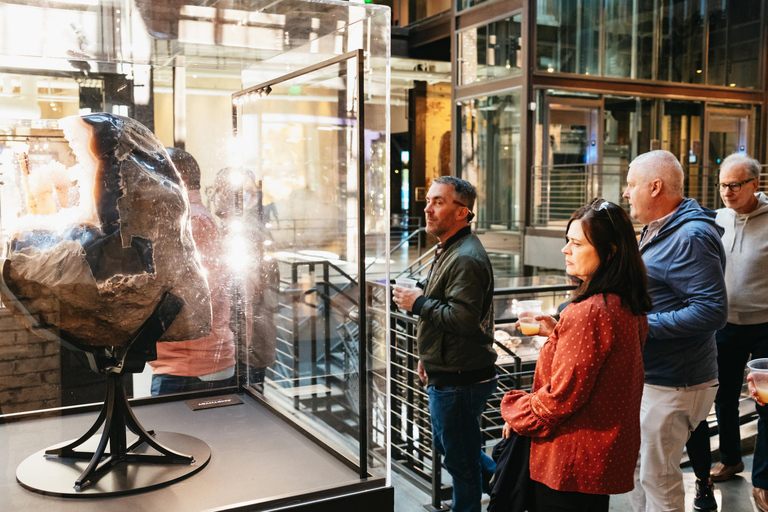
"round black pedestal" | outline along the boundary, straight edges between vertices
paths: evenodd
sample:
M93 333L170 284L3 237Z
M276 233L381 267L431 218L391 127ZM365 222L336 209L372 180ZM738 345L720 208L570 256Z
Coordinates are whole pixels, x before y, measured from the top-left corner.
M74 488L75 482L88 465L89 460L77 460L70 458L47 458L44 449L30 456L19 465L16 474L17 481L26 489L47 495L74 498L94 498L129 494L148 491L180 480L190 476L201 470L209 462L211 455L210 447L200 439L183 434L168 432L155 432L155 439L162 444L181 453L193 455L195 462L191 464L156 464L141 462L122 462L111 469L94 483L79 491ZM134 451L138 453L157 453L143 444ZM85 449L94 450L97 439L92 439L81 446ZM55 446L65 445L73 441L69 441Z

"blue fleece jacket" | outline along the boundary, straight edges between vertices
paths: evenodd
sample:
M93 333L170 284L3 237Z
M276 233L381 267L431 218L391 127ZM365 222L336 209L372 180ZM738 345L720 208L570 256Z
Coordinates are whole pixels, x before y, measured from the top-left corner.
M647 270L649 293L653 301L653 310L648 314L649 332L643 355L646 383L674 387L693 386L718 378L715 331L725 325L727 318L727 294L724 280L725 254L721 239L724 230L715 223L715 212L699 206L695 199L685 199L666 222L656 236L640 249Z

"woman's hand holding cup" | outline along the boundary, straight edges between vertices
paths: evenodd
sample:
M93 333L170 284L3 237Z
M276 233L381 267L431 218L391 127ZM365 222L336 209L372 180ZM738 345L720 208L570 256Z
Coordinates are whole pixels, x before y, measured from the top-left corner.
M762 406L766 405L760 398L758 394L756 386L754 382L754 376L750 372L747 377L748 388L749 392L751 398L757 402L757 404Z

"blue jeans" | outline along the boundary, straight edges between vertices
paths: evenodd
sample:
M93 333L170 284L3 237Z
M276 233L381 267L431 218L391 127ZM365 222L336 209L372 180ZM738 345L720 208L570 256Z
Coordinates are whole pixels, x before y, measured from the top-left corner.
M444 466L453 479L453 512L481 512L481 496L495 470L496 464L481 448L480 418L489 397L496 389L497 381L494 379L487 382L457 386L428 386L429 408L431 417L433 441L435 451L444 457Z
M751 359L768 357L768 323L749 325L739 325L728 323L723 329L717 332L718 361L720 386L715 401L719 430L721 462L730 466L738 464L741 459L741 447L738 402L742 386L745 365ZM756 406L758 417L758 432L754 455L752 476L753 486L762 489L768 489L768 431L768 406Z
M155 396L195 391L207 390L222 387L227 387L236 385L236 379L234 376L228 379L213 381L204 381L196 377L189 377L166 374L153 374L151 384L151 395Z

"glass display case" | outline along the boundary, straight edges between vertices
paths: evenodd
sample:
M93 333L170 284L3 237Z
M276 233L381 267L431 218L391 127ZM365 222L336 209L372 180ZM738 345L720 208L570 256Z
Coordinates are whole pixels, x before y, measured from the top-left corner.
M389 446L388 205L390 9L346 2L290 0L216 3L83 0L0 2L0 86L0 236L2 242L0 292L0 458L5 466L0 487L14 509L82 510L109 502L111 509L256 510L286 507L393 510Z

